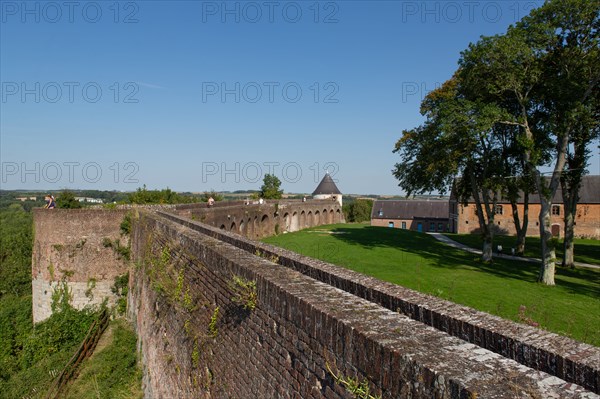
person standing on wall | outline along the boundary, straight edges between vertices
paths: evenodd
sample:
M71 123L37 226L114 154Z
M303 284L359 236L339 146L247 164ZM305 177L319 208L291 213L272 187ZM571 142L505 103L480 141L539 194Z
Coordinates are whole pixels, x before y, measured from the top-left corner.
M53 196L49 194L45 196L46 205L43 207L46 209L54 209L56 206L55 200Z

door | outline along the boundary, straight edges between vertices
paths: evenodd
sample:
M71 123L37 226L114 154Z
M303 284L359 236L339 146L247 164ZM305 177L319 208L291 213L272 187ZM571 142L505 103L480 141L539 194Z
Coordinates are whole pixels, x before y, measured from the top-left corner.
M421 222L418 222L417 226L417 230L418 232L422 232L423 230L423 226Z

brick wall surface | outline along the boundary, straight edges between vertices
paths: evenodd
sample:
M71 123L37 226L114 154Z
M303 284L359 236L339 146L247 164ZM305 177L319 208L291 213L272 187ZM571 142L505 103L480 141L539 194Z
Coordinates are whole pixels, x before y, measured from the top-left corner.
M353 398L332 376L327 367L342 376L355 377L367 382L373 394L381 394L383 398L444 398L597 397L579 387L442 332L437 329L376 304L377 298L364 299L226 242L236 238L230 233L193 222L184 223L178 217L143 213L135 225L132 241L136 267L130 282L129 315L135 324L144 361L144 390L148 398L186 398L199 397L234 398ZM238 295L232 280L234 275L256 282L257 307L247 311L233 299ZM217 305L220 309L216 335L210 335L210 320ZM202 228L210 235L221 235L221 241L203 233ZM364 286L366 280L355 280L356 286ZM240 237L242 246L250 243Z
M575 220L575 235L578 237L587 237L600 238L600 204L578 204ZM465 206L461 205L456 206L457 211L456 232L462 234L477 233L479 230L479 224L476 212L476 208L474 204L470 204ZM495 214L495 220L498 233L502 234L517 235L512 216L512 210L510 204L502 204L502 214ZM539 236L539 221L538 217L540 210L540 204L529 204L529 219L527 233L528 236ZM559 215L551 215L551 226L556 225L558 229L558 233L561 238L564 234L564 208L562 204L557 204ZM524 209L522 204L517 204L520 220L522 221Z
M264 258L276 260L278 264L291 268L315 279L378 304L390 310L399 312L451 335L514 360L522 364L583 386L595 392L600 392L600 348L575 341L566 337L514 322L390 283L381 281L338 266L300 255L287 250L263 243L250 240L166 213L161 214L166 217L181 224L225 242L229 243L250 253L260 253Z
M120 225L127 211L126 209L109 210L105 209L40 209L34 209L34 241L32 259L33 319L36 323L43 320L51 315L51 295L58 281L66 281L72 294L72 305L79 309L87 305L98 305L107 297L111 303L116 299L110 290L115 277L127 272L127 265L115 251L114 247L109 247L104 244L106 239L114 243L118 239L123 246L128 246L128 238L121 235Z

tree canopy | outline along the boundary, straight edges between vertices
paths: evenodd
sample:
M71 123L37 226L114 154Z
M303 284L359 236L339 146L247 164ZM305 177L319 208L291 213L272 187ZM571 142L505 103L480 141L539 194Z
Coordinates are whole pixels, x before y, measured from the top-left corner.
M462 52L457 70L452 78L426 96L421 105L421 112L427 119L421 126L403 132L394 149L401 159L392 171L407 194L435 191L446 192L454 182L456 194L463 200L471 196L475 201L481 229L484 234L484 259L490 260L495 202L499 193L514 198L519 189L526 194L534 189L540 194L541 208L539 220L543 262L538 280L553 286L555 256L550 225L550 212L553 198L562 180L563 187L574 195L578 192L580 179L589 160L588 144L599 136L599 84L600 77L599 2L584 0L550 0L510 28L505 34L482 38ZM543 168L552 169L550 178L544 177Z
M278 199L282 198L283 190L280 190L281 181L278 177L272 174L265 174L263 180L263 184L260 189L260 197L267 199Z

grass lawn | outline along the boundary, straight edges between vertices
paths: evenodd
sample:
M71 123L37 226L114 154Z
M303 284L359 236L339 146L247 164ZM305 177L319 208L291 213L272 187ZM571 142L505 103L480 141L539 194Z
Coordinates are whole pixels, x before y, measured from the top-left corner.
M580 262L592 264L600 265L600 240L584 239L575 239L575 252L574 257L576 262ZM444 234L453 240L477 249L482 249L482 239L480 235L476 234L449 234ZM526 237L525 257L541 258L541 245L539 237ZM499 244L503 246L504 252L510 254L510 248L515 247L516 240L516 236L494 236L494 249ZM562 260L563 252L563 240L560 240L556 249L557 257Z
M297 232L267 238L262 241L289 249L302 254L339 265L374 277L446 299L506 318L518 321L528 318L540 324L542 328L600 347L600 270L582 269L573 270L557 269L556 286L550 287L536 283L538 266L530 263L500 260L488 265L480 262L478 256L448 246L423 233L358 224L339 224L312 228ZM525 313L519 315L520 306L525 306Z

